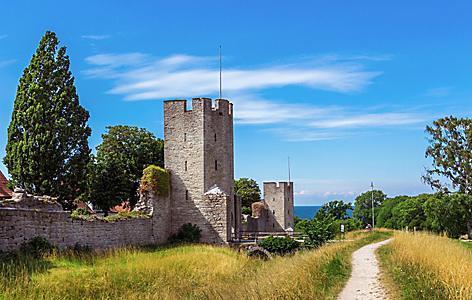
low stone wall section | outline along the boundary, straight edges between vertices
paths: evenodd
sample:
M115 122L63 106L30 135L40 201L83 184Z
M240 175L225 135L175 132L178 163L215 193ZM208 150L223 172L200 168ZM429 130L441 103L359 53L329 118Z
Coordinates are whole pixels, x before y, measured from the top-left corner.
M59 211L40 211L28 209L22 209L0 208L0 250L7 251L18 249L21 244L37 236L43 237L47 239L54 245L60 248L72 247L77 243L83 246L89 246L95 249L105 249L130 245L144 245L156 243L159 239L155 235L153 223L153 218L132 219L109 222L101 220L97 220L89 221L72 219L69 212Z

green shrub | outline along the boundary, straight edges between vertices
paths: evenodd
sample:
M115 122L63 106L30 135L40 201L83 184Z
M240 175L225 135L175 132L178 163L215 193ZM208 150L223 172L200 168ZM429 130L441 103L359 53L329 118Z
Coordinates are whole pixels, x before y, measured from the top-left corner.
M251 208L243 206L241 210L242 214L249 215L253 214L252 213Z
M46 238L37 236L39 237L35 237L28 241L24 243L20 246L20 252L23 254L31 256L35 258L40 258L46 255L51 253L54 249L54 247Z
M142 179L141 177L140 190L141 192L152 191L156 193L157 195L165 197L168 196L170 188L170 176L168 172L164 169L155 165L151 165L144 169Z
M143 212L138 211L134 211L126 212L128 211L124 211L122 212L118 212L117 214L113 214L103 218L104 220L109 222L113 222L121 220L131 219L140 218L147 218L151 217L147 214Z
M284 255L290 253L292 253L299 248L300 244L296 241L289 237L278 237L270 236L262 240L257 244L269 252L280 255Z
M341 228L341 224L344 224L344 232L347 233L347 232L359 229L362 229L363 225L361 221L351 218L347 218L349 219L341 220L335 220L333 223L333 228L336 234L340 234L341 233L340 228Z
M333 220L329 218L320 220L316 219L309 221L304 221L300 222L299 228L302 233L306 235L305 242L305 246L312 247L318 247L322 245L331 239L335 237L336 230L335 225Z
M199 242L199 241L201 237L201 230L197 225L189 223L182 225L178 232L174 234L169 237L169 242L174 243L194 243Z
M71 218L74 219L86 219L86 220L90 219L91 215L89 211L88 211L84 208L78 208L74 210L73 210L71 214Z

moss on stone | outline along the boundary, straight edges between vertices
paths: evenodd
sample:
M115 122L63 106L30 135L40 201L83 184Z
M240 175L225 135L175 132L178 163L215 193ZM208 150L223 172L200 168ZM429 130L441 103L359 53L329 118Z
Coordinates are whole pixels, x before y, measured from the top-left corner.
M155 192L159 196L167 197L169 193L170 187L170 177L169 172L162 168L154 165L151 165L144 169L142 179L141 178L140 191L143 192L147 192L151 191Z

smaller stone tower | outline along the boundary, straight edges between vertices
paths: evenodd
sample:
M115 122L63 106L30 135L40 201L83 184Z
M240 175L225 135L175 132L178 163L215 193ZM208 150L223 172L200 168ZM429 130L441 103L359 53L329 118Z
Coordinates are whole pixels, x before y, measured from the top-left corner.
M268 210L267 215L266 231L294 231L294 195L293 182L264 182L263 191L264 189L264 200Z

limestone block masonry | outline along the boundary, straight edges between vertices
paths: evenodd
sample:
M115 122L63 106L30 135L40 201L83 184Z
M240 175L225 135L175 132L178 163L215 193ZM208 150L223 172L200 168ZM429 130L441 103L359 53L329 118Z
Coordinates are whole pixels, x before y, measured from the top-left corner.
M294 191L293 182L263 182L264 200L252 204L253 216L248 216L245 231L252 232L287 232L294 231Z
M218 99L214 108L210 98L193 98L192 103L192 109L187 109L187 100L169 100L164 102L164 147L165 166L171 175L171 231L176 232L184 223L194 223L202 229L202 242L227 243L238 231L239 216L235 214L239 208L238 204L234 197L234 165L233 142L233 106L228 100ZM225 201L220 197L209 196L204 194L214 187L219 188L224 193ZM218 220L217 224L213 220Z
M14 199L23 199L14 204L11 199L4 205L0 207L0 251L8 251L18 249L23 243L37 236L45 237L54 245L60 248L73 247L77 244L91 247L95 249L105 249L131 245L138 245L161 244L166 242L169 234L168 207L170 199L156 196L152 201L154 205L154 213L147 218L132 219L109 222L102 220L95 220L89 221L72 219L69 212L46 209L38 198L26 194L20 195L14 194ZM37 207L32 206L36 199ZM28 208L24 208L24 203L28 204Z
M14 194L13 198L0 202L0 250L4 251L17 249L21 244L37 236L43 236L59 248L72 247L77 244L98 249L104 249L129 245L162 244L185 223L196 224L202 231L202 242L225 244L239 236L241 221L241 201L234 196L233 112L232 104L227 100L217 99L214 107L212 99L195 97L192 101L192 110L187 109L186 100L170 100L164 102L164 113L165 165L170 174L170 192L168 197L159 197L151 193L143 193L136 209L145 212L150 217L109 222L102 220L89 221L72 219L69 212L62 211L61 207L51 197L35 197L24 194Z
M268 231L285 231L289 230L293 231L294 225L294 195L293 182L264 182L263 188L264 192L264 200L268 208L268 222L267 227Z

